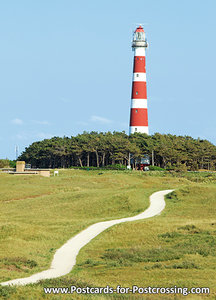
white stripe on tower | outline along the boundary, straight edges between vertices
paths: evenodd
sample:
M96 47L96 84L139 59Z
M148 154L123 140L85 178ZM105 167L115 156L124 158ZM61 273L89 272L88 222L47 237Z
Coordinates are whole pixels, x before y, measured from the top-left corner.
M147 43L145 38L145 34L143 29L140 25L134 33L133 42L132 46L134 51L134 57L133 76L132 93L131 102L130 125L129 135L137 132L144 133L148 134L148 119L147 102L146 81L145 58L145 48L147 47Z
M141 47L138 47L134 48L134 56L145 56L145 48ZM145 35L144 31L143 29L143 32ZM135 33L137 32L136 30Z
M146 108L147 110L147 99L131 99L131 108Z
M130 126L130 134L132 134L136 132L142 133L146 133L148 135L149 134L148 127L149 126L141 126L139 127L139 131L136 130L137 126Z
M146 73L133 73L133 81L142 81L146 82Z

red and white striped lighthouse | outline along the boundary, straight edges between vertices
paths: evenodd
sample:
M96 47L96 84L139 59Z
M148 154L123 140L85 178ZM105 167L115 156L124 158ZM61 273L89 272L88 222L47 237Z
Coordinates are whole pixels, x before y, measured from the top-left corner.
M132 47L134 51L133 79L132 88L131 104L130 121L130 125L129 134L132 134L136 132L148 134L148 122L147 99L146 80L145 57L145 50L148 45L145 37L145 33L141 25L135 31L133 37Z

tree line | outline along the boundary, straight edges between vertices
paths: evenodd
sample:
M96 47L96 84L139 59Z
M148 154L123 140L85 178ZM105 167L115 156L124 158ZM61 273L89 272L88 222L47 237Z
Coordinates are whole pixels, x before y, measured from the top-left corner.
M151 157L151 163L156 166L168 169L180 169L195 170L202 169L215 170L216 166L216 146L206 140L200 139L195 139L189 136L179 136L168 134L155 133L154 135L149 135L138 133L129 136L124 132L96 132L84 132L76 136L66 137L54 137L50 139L46 139L32 143L19 157L18 160L23 160L37 168L68 168L73 166L88 167L105 167L112 165L119 164L125 166L129 164L131 154L136 158L142 157L142 155L147 154Z

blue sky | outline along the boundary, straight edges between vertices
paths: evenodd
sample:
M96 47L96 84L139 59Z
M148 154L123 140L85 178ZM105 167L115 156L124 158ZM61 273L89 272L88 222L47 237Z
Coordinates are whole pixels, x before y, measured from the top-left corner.
M143 23L149 44L146 61L147 73L147 89L149 112L149 123L150 135L156 132L205 138L216 144L215 128L216 96L215 88L216 50L215 17L216 1L187 0L157 0L127 1L123 0L107 1L39 0L35 1L23 0L17 1L12 0L0 2L0 35L1 39L0 56L0 99L1 103L0 132L0 158L15 158L15 145L19 145L19 153L32 142L55 136L69 136L88 131L128 131L131 89L133 53L131 49L132 32L139 23Z

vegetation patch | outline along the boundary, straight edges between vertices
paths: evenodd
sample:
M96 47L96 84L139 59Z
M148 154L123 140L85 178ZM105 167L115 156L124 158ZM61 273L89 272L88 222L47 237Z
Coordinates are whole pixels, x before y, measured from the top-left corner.
M180 200L179 195L177 191L173 191L173 192L167 195L166 194L166 199L168 199L172 201L173 202L179 202Z
M104 264L102 261L98 261L91 259L87 259L87 260L80 264L76 264L79 266L83 266L87 267L98 266Z
M17 291L16 287L2 286L0 284L0 298L3 299L13 299L13 296L16 292Z
M76 278L76 276L73 276L73 278L68 277L68 274L67 276L58 278L41 280L39 283L40 286L45 287L59 287L57 286L64 287L69 287L73 285L83 288L83 287L90 286L88 287L95 286L90 282L92 281L86 281L88 280ZM36 283L35 285L37 285Z
M165 266L165 268L170 269L200 269L202 268L193 262L191 261L183 261L182 263L174 264L170 266Z
M123 265L122 266L128 265L132 263L147 262L156 262L172 260L181 258L183 256L182 253L174 251L174 250L170 248L160 249L154 248L146 250L130 248L131 249L107 249L101 258L107 262L108 262L108 266L111 261L116 263L116 267L117 266Z
M99 266L102 265L109 268L116 267L122 267L131 266L137 263L157 263L153 265L143 267L146 269L159 269L163 268L168 269L200 269L201 267L192 261L184 259L188 255L199 255L203 257L212 256L216 256L216 236L215 231L211 231L202 230L193 225L188 225L178 227L177 231L166 232L158 235L158 237L163 243L158 247L148 249L136 248L116 248L106 249L100 257L101 260L88 259L78 266L89 267ZM178 263L170 264L161 264L161 262L168 262L183 259L183 261Z
M160 263L158 263L148 266L144 266L144 270L162 269L201 269L201 267L192 261L184 260L186 261L180 262L182 263L177 263L169 265Z
M171 232L167 232L163 234L159 234L158 237L165 241L167 243L172 244L173 249L182 255L187 254L199 254L205 256L212 255L212 256L216 255L216 235L215 231L211 231L202 230L198 228L194 225L186 225L181 227L178 227L178 231Z
M33 269L34 268L38 265L36 261L34 260L27 259L20 257L16 257L14 258L4 258L0 259L0 265L2 269L14 270L28 272L29 269Z

